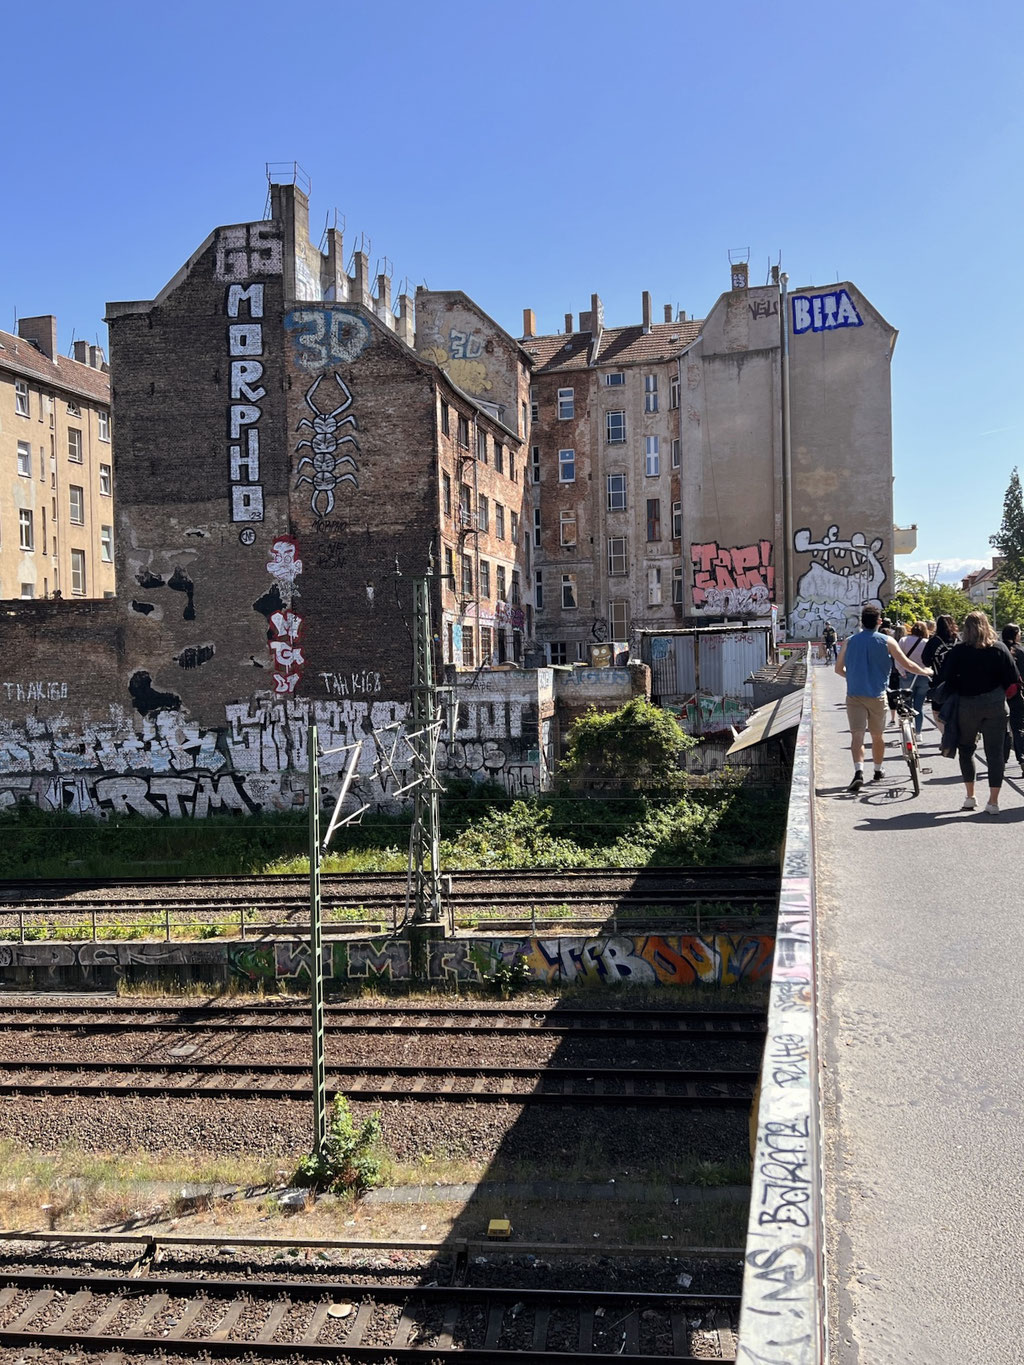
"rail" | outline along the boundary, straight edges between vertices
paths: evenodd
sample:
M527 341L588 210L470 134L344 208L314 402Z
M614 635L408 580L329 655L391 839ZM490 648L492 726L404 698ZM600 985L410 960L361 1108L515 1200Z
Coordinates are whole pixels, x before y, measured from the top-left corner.
M817 1002L813 811L812 672L809 659L794 760L783 861L776 943L757 1116L737 1360L765 1365L822 1365L826 1358L826 1329L820 1104L817 1053Z

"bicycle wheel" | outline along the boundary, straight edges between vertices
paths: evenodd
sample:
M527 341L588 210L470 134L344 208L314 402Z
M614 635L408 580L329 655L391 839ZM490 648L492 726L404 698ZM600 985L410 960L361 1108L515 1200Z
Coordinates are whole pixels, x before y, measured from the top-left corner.
M920 795L920 784L918 752L913 720L903 717L900 721L901 738L905 757L908 763L915 795Z

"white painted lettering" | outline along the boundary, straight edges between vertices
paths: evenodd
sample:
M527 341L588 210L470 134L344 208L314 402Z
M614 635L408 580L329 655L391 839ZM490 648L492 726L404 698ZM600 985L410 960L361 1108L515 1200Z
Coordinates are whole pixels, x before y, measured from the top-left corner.
M229 355L234 356L261 356L263 352L262 324L256 323L237 323L229 326Z
M263 318L264 298L264 286L260 284L253 284L246 288L236 284L231 286L228 291L227 304L227 313L229 317L235 318L239 317L239 307L244 300L248 305L250 318L259 319Z
M265 396L266 390L261 384L256 390L252 386L262 378L264 368L261 362L255 361L238 360L231 363L231 400L243 398L255 403Z

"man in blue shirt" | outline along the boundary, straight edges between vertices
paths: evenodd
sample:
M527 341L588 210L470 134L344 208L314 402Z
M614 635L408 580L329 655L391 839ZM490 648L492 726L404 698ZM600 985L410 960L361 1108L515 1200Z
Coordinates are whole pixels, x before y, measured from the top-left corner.
M865 606L861 613L861 631L843 641L834 671L847 679L846 705L851 734L851 751L856 771L848 790L855 793L863 784L864 733L867 729L871 733L875 783L881 780L885 748L884 731L886 708L885 690L893 659L902 672L932 677L932 670L917 664L904 653L895 639L878 631L882 613L875 606Z

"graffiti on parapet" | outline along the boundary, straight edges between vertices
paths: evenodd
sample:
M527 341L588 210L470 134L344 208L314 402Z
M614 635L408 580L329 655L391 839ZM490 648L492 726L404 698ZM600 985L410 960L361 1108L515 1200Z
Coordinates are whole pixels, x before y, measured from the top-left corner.
M863 321L846 289L839 290L812 296L792 295L792 330L795 335L800 335L809 331L816 332L863 326Z
M769 615L774 589L774 569L772 565L772 541L765 539L754 544L732 548L721 547L718 542L692 543L690 547L692 571L692 597L695 611L709 614L744 615Z
M336 307L297 308L284 315L284 329L292 335L293 357L297 365L312 374L340 363L351 363L367 348L371 339L370 327L366 320L354 311Z
M868 542L865 533L856 532L846 537L841 536L837 525L831 525L819 541L813 540L810 529L802 528L794 535L794 548L797 553L813 555L812 562L797 583L795 605L790 618L790 633L799 639L819 636L825 623L830 622L841 634L857 630L861 608L868 604L880 606L880 593L888 575L878 555L884 544L880 537Z

